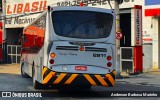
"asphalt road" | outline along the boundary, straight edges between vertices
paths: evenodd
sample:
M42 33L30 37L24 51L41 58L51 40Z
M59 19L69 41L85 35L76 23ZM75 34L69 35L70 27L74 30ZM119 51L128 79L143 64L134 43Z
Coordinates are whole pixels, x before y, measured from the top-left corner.
M160 84L158 85L146 84L142 82L140 80L138 77L138 81L136 78L135 80L138 82L130 82L129 79L116 79L116 83L114 87L109 87L95 86L90 89L79 89L61 88L57 88L51 87L46 89L36 90L32 87L32 79L30 78L24 78L20 75L20 71L18 65L0 65L0 91L5 92L20 92L20 93L24 92L29 93L31 92L42 93L43 98L23 98L24 99L42 100L46 99L48 100L52 99L63 100L70 99L68 100L81 99L105 99L103 100L107 99L105 98L110 99L125 100L132 99L136 100L141 99L148 99L148 100L152 98L159 100L160 98L156 98L152 97L148 98L144 97L120 97L120 98L115 96L113 97L107 97L112 95L112 93L116 94L117 93L121 94L130 93L134 93L139 94L138 90L139 91L143 91L143 93L158 93L155 91L160 91ZM12 100L16 100L19 99L21 100L22 98L12 98ZM1 99L11 99L9 98L0 98ZM142 81L143 80L142 76L141 79ZM44 96L48 96L46 97L44 99ZM132 80L134 80L134 79L133 77ZM139 84L140 82L141 82L141 84Z

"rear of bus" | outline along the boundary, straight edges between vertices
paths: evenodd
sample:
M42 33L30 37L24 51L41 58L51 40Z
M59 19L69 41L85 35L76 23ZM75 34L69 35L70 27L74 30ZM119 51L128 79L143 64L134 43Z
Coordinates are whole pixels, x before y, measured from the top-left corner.
M49 16L49 40L52 41L52 45L49 51L48 60L48 65L43 68L42 75L43 78L42 83L52 85L52 84L65 85L70 85L89 86L87 87L94 86L114 86L115 78L115 60L116 62L115 55L115 16L113 10L109 10L97 8L85 7L56 7L50 9Z

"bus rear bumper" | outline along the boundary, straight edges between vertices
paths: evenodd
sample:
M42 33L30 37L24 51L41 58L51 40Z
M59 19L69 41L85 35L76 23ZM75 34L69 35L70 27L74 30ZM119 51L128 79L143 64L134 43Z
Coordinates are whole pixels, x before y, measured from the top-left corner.
M42 84L55 85L53 84L62 85L68 85L81 84L79 85L84 84L86 84L94 86L100 86L113 87L115 82L115 78L116 72L114 69L111 73L103 74L105 75L99 74L86 74L70 73L65 73L55 72L46 67L43 67L42 74Z

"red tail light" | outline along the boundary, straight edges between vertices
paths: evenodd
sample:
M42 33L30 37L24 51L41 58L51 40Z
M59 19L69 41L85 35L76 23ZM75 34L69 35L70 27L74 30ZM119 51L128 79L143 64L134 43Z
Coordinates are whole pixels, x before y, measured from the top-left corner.
M107 60L109 61L113 59L112 58L111 56L107 56Z
M111 67L112 65L111 61L110 63L109 61L107 64L108 67Z
M54 64L54 60L52 59L50 59L50 64Z

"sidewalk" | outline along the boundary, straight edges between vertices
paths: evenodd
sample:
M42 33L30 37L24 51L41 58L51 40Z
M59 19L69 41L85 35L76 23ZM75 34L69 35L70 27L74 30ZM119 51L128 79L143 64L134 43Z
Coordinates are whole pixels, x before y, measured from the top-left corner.
M20 65L18 64L0 64L0 73L14 74L20 74ZM6 67L7 67L7 68L6 69Z
M130 75L126 76L128 75L122 77L121 79L116 79L116 81L128 83L140 85L146 85L160 87L160 69L155 69L157 70L153 69L155 70L151 70L147 72L142 73L135 75Z

